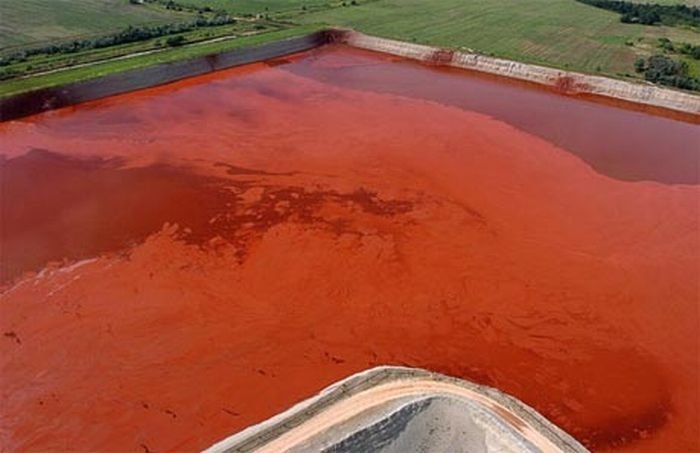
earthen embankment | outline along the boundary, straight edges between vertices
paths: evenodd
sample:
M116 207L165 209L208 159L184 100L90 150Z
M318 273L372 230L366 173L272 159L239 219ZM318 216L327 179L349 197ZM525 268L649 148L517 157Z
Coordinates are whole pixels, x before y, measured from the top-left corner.
M441 406L433 415L444 426L459 419L460 428L443 440L443 446L456 441L460 445L451 445L450 449L467 446L480 451L486 444L486 451L529 451L582 453L587 451L580 443L522 402L496 389L416 368L380 366L353 375L324 389L318 394L269 419L225 439L207 449L205 453L227 453L257 451L286 451L290 450L313 451L377 450L399 440L407 429L407 423L398 423L396 418L407 418L406 422L418 416L415 404ZM423 426L413 426L411 436L412 446L417 451L417 444L433 435L434 429L425 430ZM489 444L483 434L491 429L498 432L496 443L503 442L498 446ZM398 408L383 410L379 408L397 401L401 402ZM456 403L463 405L455 411L445 411L445 406ZM454 435L460 430L463 438ZM476 424L471 418L480 420Z
M237 49L221 53L207 55L185 60L122 72L88 80L26 92L0 99L0 121L5 121L106 97L156 86L233 67L267 60L312 49L326 43L325 33L318 32L303 36L247 48Z
M243 49L238 49L150 67L137 69L83 81L21 93L0 99L0 122L127 92L143 89L236 66L257 62L312 49L330 43L337 43L443 66L448 66L535 84L546 87L562 94L588 98L598 101L617 104L624 107L678 118L686 121L700 122L700 96L643 83L638 83L566 71L471 53L460 52L441 48L366 35L352 30L333 28L303 36Z
M550 87L563 94L615 100L647 107L668 110L697 116L700 112L700 96L647 84L631 82L567 71L513 61L472 53L461 52L371 36L348 30L336 32L333 36L334 41L339 42L355 47L389 54L430 63L480 72L534 83Z

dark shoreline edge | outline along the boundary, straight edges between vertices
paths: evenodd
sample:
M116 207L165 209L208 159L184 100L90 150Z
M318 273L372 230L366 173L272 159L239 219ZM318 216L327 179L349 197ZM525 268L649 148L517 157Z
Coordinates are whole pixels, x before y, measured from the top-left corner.
M302 36L245 48L240 48L228 51L143 68L139 68L91 79L11 95L0 99L0 122L12 120L48 111L124 93L153 87L230 68L280 57L309 50L323 45L328 41L324 30Z
M659 87L596 76L588 75L473 54L469 54L417 44L380 38L345 29L330 28L305 35L250 47L242 48L126 71L86 80L15 94L0 99L0 122L8 121L119 94L149 88L238 66L264 61L310 50L328 44L341 44L376 52L393 55L438 66L449 67L469 73L528 85L536 89L543 89L563 95L696 124L700 124L700 96Z

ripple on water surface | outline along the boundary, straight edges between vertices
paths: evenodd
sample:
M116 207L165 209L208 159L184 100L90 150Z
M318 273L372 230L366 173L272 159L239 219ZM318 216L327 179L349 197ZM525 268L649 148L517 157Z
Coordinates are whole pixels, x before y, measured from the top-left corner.
M0 352L2 445L13 450L57 448L143 450L198 449L277 412L347 374L381 363L418 366L496 386L530 404L594 449L689 450L698 449L698 302L699 229L697 126L572 99L348 49L331 47L266 64L259 64L0 125L0 238L1 332Z

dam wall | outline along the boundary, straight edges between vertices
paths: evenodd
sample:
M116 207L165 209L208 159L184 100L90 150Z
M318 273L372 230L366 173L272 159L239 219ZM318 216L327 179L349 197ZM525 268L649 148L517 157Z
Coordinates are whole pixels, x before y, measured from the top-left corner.
M552 451L582 453L589 451L576 440L530 407L513 397L493 388L418 368L379 366L352 375L324 389L316 395L256 425L251 426L211 446L204 453L238 453L264 450L283 451L463 451L459 448L467 445L469 451L500 451ZM428 441L433 448L414 448L426 441L437 429L449 426L455 428L436 443ZM416 420L426 411L434 425ZM320 429L303 429L304 425L319 420ZM487 431L492 431L490 441L483 438ZM293 433L301 428L306 435ZM409 424L418 425L407 430ZM369 396L361 403L364 394Z
M237 453L255 451L368 451L462 451L460 447L467 446L469 451L500 451L553 451L583 453L589 451L570 436L533 409L515 398L496 389L421 369L390 366L381 366L357 373L324 389L318 394L265 421L250 427L219 442L207 449L204 453ZM306 435L288 435L309 422L322 418L327 413L327 419L320 422L321 430L306 430ZM362 395L393 386L393 390L370 396L364 404L359 401ZM453 425L443 436L429 440L435 431ZM422 412L428 412L427 420L420 420ZM433 448L415 448L421 444L432 445ZM348 408L333 409L349 402ZM341 421L344 416L349 422ZM539 443L529 444L537 439Z
M447 49L371 36L347 29L332 28L303 36L247 48L237 49L149 67L136 69L82 81L35 90L0 98L0 121L6 121L114 95L160 85L233 67L262 61L308 50L330 43L337 43L437 65L457 68L538 85L565 95L592 99L654 114L658 114L696 123L700 122L700 96L643 83L637 83L566 71L471 53L460 52Z
M237 49L174 62L136 69L78 82L26 92L0 99L0 121L6 121L110 96L160 85L233 67L266 60L304 51L323 45L326 41L326 35L322 31L310 34L252 47Z
M464 69L547 86L562 94L576 96L618 100L627 103L684 113L694 117L700 114L700 96L660 87L649 84L636 83L599 76L588 75L476 54L455 51L424 45L376 37L349 30L337 30L332 40L355 47L435 64Z

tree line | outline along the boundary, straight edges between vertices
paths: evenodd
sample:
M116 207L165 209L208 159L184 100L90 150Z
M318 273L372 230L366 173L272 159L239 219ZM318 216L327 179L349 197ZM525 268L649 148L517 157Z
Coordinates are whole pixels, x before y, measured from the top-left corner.
M130 26L116 33L94 38L81 39L20 50L0 57L0 66L4 66L25 61L31 56L40 55L68 54L91 49L96 49L135 42L192 31L198 28L218 26L235 23L235 19L225 14L217 14L216 16L208 18L201 16L192 21L151 26ZM168 45L172 41L175 46L185 41L181 40L169 40Z
M675 43L667 38L663 37L658 39L658 46L662 49L667 52L680 54L689 56L694 59L700 60L700 45L695 45L685 42L679 43Z
M638 73L643 73L645 80L655 83L688 90L700 91L700 79L689 75L688 66L686 62L682 61L677 61L665 55L653 55L647 58L638 58L635 63L635 68Z
M663 5L652 3L633 3L628 1L618 0L577 0L578 2L599 8L616 12L621 14L620 21L624 23L637 23L647 25L657 25L662 24L671 26L678 25L686 25L696 27L700 27L700 7L681 4L671 5Z

